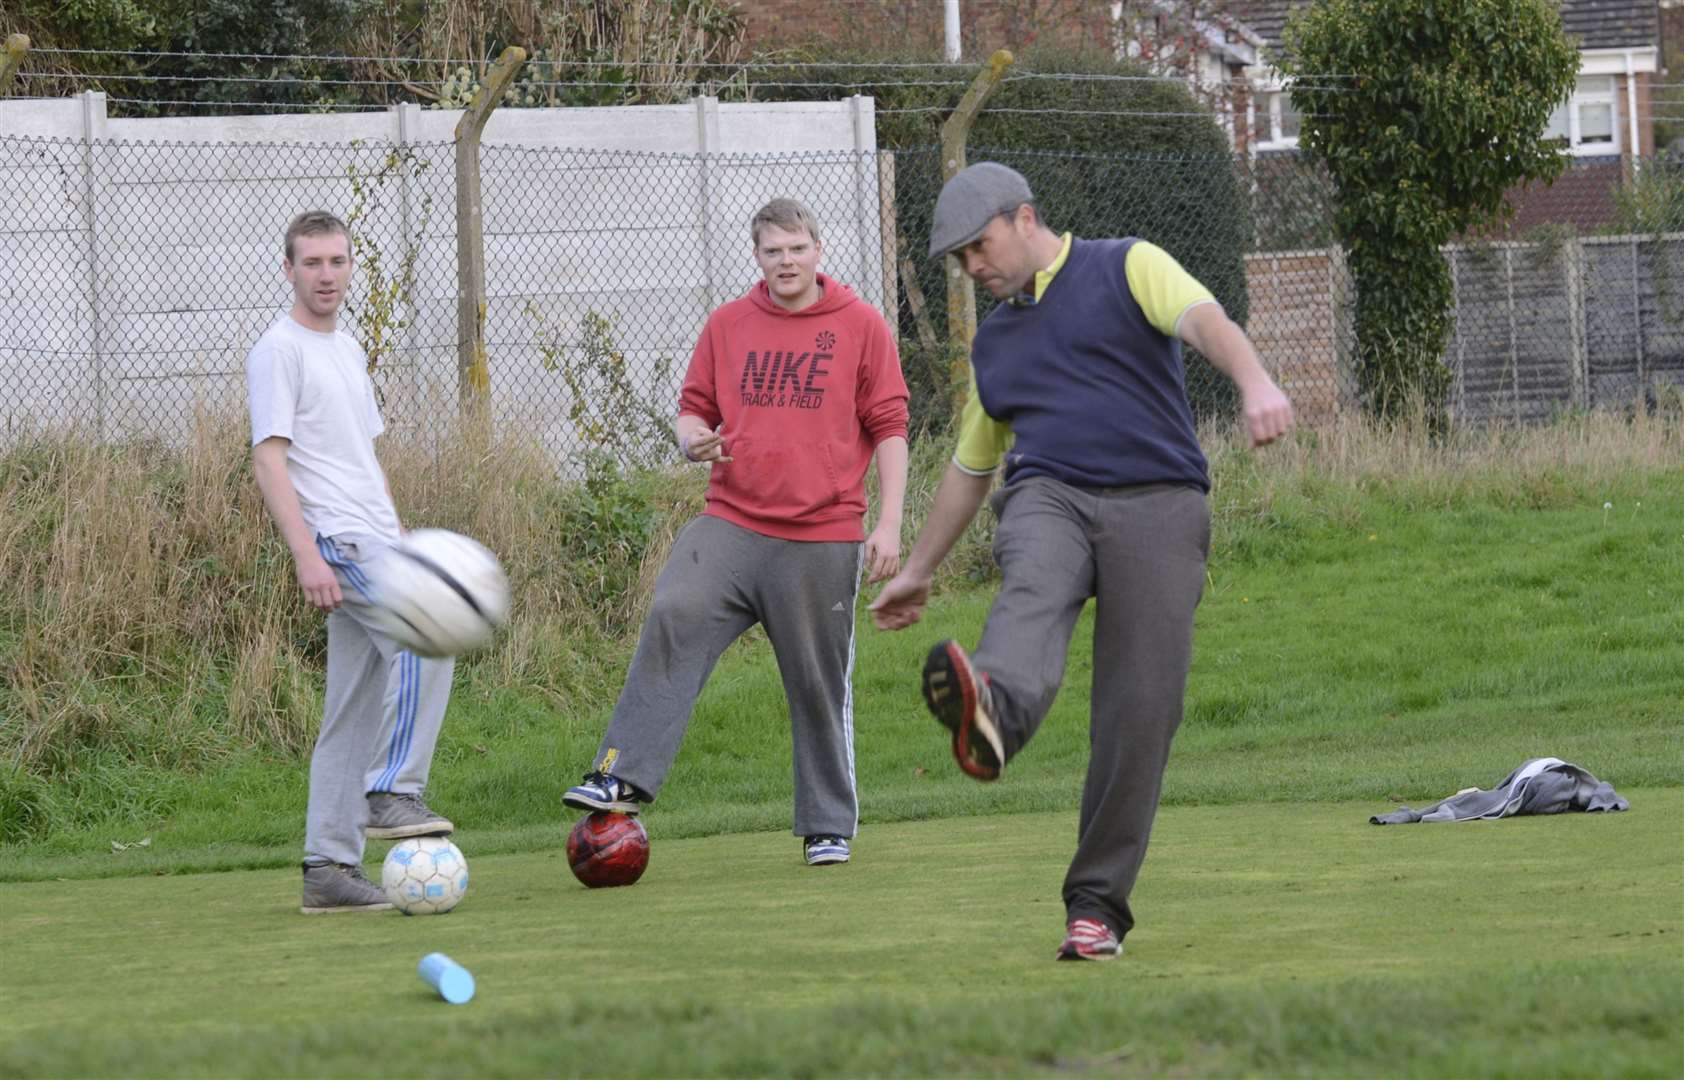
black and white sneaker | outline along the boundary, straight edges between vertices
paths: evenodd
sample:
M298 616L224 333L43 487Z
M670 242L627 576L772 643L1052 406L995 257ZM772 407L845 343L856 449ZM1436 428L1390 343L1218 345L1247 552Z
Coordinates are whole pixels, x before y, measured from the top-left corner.
M593 772L585 775L582 783L569 789L564 795L562 801L568 807L584 810L617 812L629 815L636 815L647 800L633 787L604 772Z
M806 864L810 866L832 865L849 862L850 848L848 839L837 835L816 835L805 838L804 848Z

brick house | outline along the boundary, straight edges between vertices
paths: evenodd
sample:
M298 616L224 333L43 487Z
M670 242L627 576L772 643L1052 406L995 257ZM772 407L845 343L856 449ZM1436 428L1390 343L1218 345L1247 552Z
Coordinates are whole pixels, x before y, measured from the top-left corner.
M1660 67L1660 16L1658 0L1560 0L1561 17L1568 36L1577 41L1581 59L1578 83L1570 100L1554 113L1546 133L1566 140L1568 152L1579 159L1652 155L1655 149L1650 85ZM1257 84L1256 148L1261 149L1290 149L1297 145L1298 117L1276 74L1265 62L1250 73ZM1280 45L1281 33L1289 12L1305 4L1306 0L1230 0L1229 11L1261 38L1265 57Z
M1631 173L1632 158L1652 156L1656 150L1652 84L1660 69L1660 9L1657 0L1561 0L1560 9L1566 33L1579 44L1580 71L1572 96L1551 115L1545 134L1563 140L1573 164L1551 187L1533 186L1509 196L1516 212L1509 229L1518 235L1544 223L1568 223L1583 232L1602 228L1615 214L1614 193ZM1252 149L1263 152L1296 150L1300 120L1276 72L1265 63L1249 72L1256 85ZM1232 0L1231 10L1262 39L1264 56L1278 46L1288 13L1306 0Z
M1456 333L1446 357L1454 372L1452 406L1457 416L1538 419L1562 407L1636 401L1659 381L1684 382L1684 333L1668 322L1660 284L1636 274L1653 261L1635 237L1603 235L1617 218L1615 195L1632 174L1633 160L1656 152L1655 118L1665 119L1669 88L1653 85L1661 81L1662 0L1559 0L1563 24L1580 49L1579 74L1573 92L1549 120L1548 132L1563 140L1572 165L1554 184L1510 192L1517 240L1544 223L1573 227L1575 258L1545 258L1529 243L1497 244L1480 253L1451 246L1457 305ZM1269 60L1290 11L1306 0L961 0L963 58L974 63L999 46L1019 48L1052 38L1062 45L1139 58L1185 78L1224 116L1235 151L1263 160L1297 154L1299 117ZM1336 243L1283 241L1245 256L1249 335L1309 426L1325 424L1356 406L1349 373L1351 282ZM862 0L824 5L807 0L739 0L756 54L822 36L845 45L940 57L944 46L942 0ZM1684 0L1665 0L1665 14L1684 70ZM1684 92L1673 97L1671 118L1684 130Z
M1021 51L1039 45L1139 59L1161 72L1185 79L1196 96L1212 107L1236 148L1244 149L1251 137L1243 119L1249 114L1249 72L1258 69L1263 40L1223 10L1232 0L959 0L960 57L977 63L1000 47ZM942 0L849 0L845 3L819 3L812 0L736 0L745 19L746 43L759 56L821 40L868 53L943 57L946 7Z
M757 54L823 40L867 51L943 56L946 8L942 0L829 0L737 0L737 8L744 17L747 45ZM999 47L1021 48L1049 38L1075 48L1112 49L1108 5L1078 0L960 0L962 56L980 60Z
M1042 41L1142 59L1182 75L1225 116L1233 145L1242 152L1295 150L1300 119L1267 57L1277 47L1288 13L1309 0L1131 0L1112 4L1088 0L959 0L962 55L977 60L999 47L1023 48ZM1573 97L1552 116L1548 133L1566 140L1569 154L1588 160L1652 155L1656 150L1650 85L1661 68L1661 0L1559 0L1566 32L1578 42L1582 62ZM811 0L738 0L750 48L758 54L823 39L866 50L943 55L945 4L940 0L853 0L847 4Z

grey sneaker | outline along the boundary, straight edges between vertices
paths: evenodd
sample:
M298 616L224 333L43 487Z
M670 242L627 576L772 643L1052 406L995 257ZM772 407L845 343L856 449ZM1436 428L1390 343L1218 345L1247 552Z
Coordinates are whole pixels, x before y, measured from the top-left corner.
M305 864L303 871L303 894L301 912L305 914L317 914L384 911L393 907L383 890L367 879L360 866L330 863L319 865Z
M442 816L430 810L417 793L387 793L371 792L367 796L371 818L365 828L365 835L374 839L399 839L418 836L449 835L455 830L453 824Z

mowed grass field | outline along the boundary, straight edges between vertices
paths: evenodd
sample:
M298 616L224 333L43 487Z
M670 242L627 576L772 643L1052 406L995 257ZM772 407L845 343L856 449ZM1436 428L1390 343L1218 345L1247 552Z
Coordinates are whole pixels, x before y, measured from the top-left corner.
M463 666L429 796L458 823L474 882L460 910L443 917L297 915L304 767L296 753L229 746L190 760L90 742L72 769L25 790L49 809L52 828L0 849L0 1075L965 1075L1672 1076L1684 1067L1684 614L1684 475L1676 432L1636 466L1524 435L1505 456L1330 468L1310 460L1341 451L1306 439L1271 458L1217 458L1217 531L1188 697L1125 957L1114 964L1053 964L1086 746L1089 623L1079 625L1066 686L1035 742L990 786L960 777L917 695L917 671L932 639L976 640L992 592L977 549L967 549L921 626L897 635L861 628L855 685L862 824L852 865L812 871L789 833L789 747L778 678L766 643L752 634L728 653L708 688L668 784L646 817L656 851L646 879L630 889L585 891L566 872L559 793L590 765L629 645L593 638L588 664L611 673L588 693L500 679L498 656ZM1580 763L1632 800L1631 812L1450 825L1369 826L1368 815L1495 783L1525 758L1549 754ZM476 973L480 996L461 1008L439 1002L414 974L421 954L447 951ZM221 702L202 703L213 733Z
M287 870L6 886L6 1008L0 1016L0 1073L8 1075L978 1075L1068 1071L1131 1074L1664 1076L1677 1065L1684 1005L1683 790L1633 789L1634 812L1484 824L1371 827L1361 802L1167 808L1135 900L1141 923L1120 962L1053 964L1062 918L1056 890L1075 837L1067 811L880 825L852 865L816 870L803 867L783 835L758 833L669 841L655 825L652 865L635 887L592 891L575 884L556 849L470 859L474 884L449 916L297 916ZM445 1005L414 974L417 960L443 950L475 972L479 994L466 1006Z

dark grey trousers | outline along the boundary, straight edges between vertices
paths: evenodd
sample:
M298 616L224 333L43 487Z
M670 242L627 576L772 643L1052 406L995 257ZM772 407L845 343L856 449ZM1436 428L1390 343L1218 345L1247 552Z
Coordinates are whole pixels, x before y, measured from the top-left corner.
M705 514L688 523L676 538L655 587L651 605L625 683L597 756L597 766L655 798L674 760L705 682L725 649L756 622L764 626L778 664L788 704L793 750L795 835L855 835L858 819L854 764L851 672L854 655L855 606L863 545L857 542L803 542L768 537Z
M1181 720L1186 680L1190 665L1194 611L1202 594L1209 541L1209 514L1202 492L1182 485L1154 485L1116 489L1082 489L1040 476L1007 485L991 501L999 520L994 553L1004 577L973 660L988 676L1008 759L1032 738L1059 693L1075 623L1089 597L1096 599L1089 763L1082 796L1077 848L1062 890L1069 917L1099 917L1123 937L1135 924L1128 899L1144 856L1172 740Z

